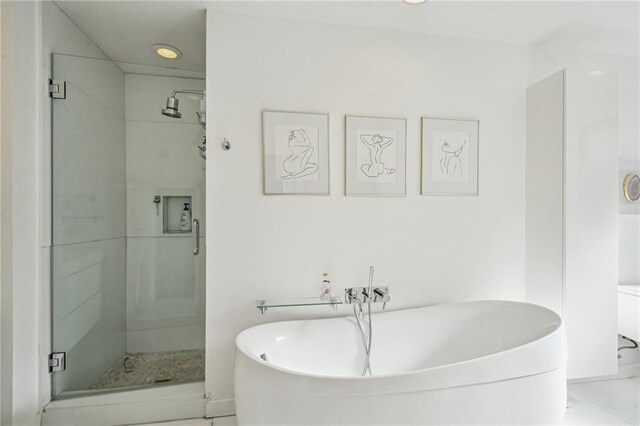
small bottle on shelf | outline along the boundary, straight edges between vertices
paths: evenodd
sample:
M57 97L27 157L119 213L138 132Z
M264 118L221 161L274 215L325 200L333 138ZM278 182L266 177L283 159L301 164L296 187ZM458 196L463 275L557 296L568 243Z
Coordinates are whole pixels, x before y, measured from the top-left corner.
M184 203L184 208L181 214L180 225L180 230L183 232L190 232L191 230L191 217L190 204L188 203Z
M327 272L325 272L324 274L323 272L322 289L322 293L320 297L321 300L326 301L330 300L332 299L331 288L331 284Z

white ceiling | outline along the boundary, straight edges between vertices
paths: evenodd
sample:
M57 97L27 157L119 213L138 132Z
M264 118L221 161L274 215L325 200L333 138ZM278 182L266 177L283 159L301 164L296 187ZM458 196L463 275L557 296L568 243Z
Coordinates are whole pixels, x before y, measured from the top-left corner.
M210 8L222 11L280 18L293 19L424 34L530 44L552 39L580 49L639 57L640 1L615 2L611 1L545 1L535 2L513 1L488 2L482 1L441 1L433 0L421 5L412 6L400 1L108 1L67 1L59 0L55 3L72 19L115 61L176 68L184 70L204 72L205 66L205 9ZM151 50L151 45L164 42L178 48L185 54L179 61L171 61L157 57Z
M205 46L206 32L205 11L206 7L203 3L172 1L54 1L113 61L127 63L148 65L203 72L205 68ZM152 50L152 46L159 43L168 44L176 47L182 51L183 57L178 60L170 60L159 57Z

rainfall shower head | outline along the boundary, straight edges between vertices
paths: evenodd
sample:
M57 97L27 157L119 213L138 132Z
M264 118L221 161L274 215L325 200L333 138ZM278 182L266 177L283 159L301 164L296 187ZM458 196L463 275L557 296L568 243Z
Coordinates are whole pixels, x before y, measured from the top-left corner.
M182 115L178 110L179 106L179 102L177 98L173 95L169 97L168 96L166 104L166 108L161 110L161 113L166 116L173 118L181 119Z
M179 119L183 116L178 110L179 106L179 102L176 97L178 93L187 94L192 94L199 95L203 97L205 96L205 92L196 90L174 90L171 95L167 99L166 108L162 109L161 113L166 116Z

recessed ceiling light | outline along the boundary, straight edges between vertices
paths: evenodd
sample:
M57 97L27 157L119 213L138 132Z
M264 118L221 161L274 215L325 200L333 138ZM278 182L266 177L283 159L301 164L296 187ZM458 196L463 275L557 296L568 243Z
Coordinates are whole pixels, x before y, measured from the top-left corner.
M182 52L178 49L172 46L164 44L155 44L152 48L155 53L160 56L167 59L176 59L182 56Z
M403 0L405 3L413 5L424 3L428 0Z

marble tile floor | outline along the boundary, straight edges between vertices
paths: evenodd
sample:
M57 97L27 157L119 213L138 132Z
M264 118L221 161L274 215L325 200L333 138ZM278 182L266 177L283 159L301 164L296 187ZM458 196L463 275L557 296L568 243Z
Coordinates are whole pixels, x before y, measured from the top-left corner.
M191 350L163 353L130 353L121 359L91 386L91 389L106 389L168 383L181 383L204 380L204 350Z
M640 376L621 379L605 380L570 384L568 388L569 401L573 404L567 410L564 425L640 425Z
M567 411L565 424L570 425L588 424L601 425L640 425L640 348L619 350L618 371L616 375L601 377L596 380L586 380L569 383L568 390L569 401L574 404ZM618 336L618 347L628 346L631 344Z

